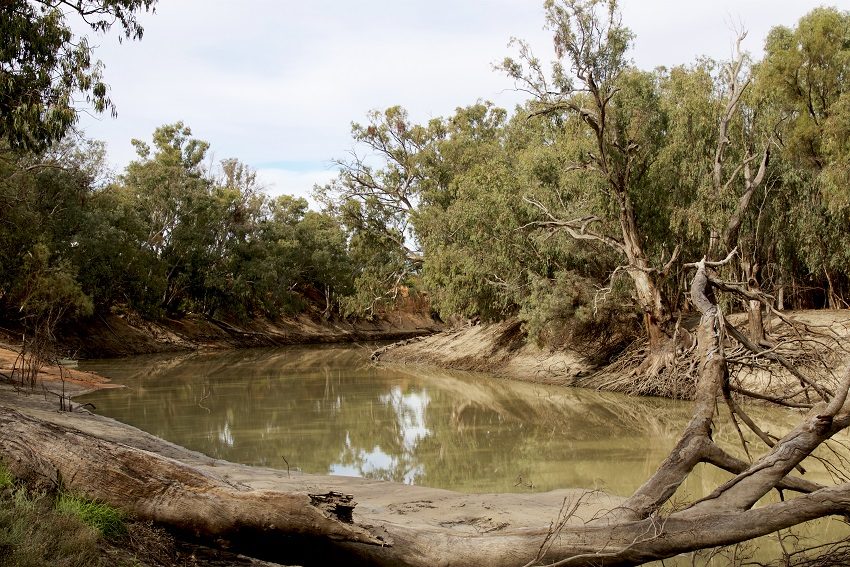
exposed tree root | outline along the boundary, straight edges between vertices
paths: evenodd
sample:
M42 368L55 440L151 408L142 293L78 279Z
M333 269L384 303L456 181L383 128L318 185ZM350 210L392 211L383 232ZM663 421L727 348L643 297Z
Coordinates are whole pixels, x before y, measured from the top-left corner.
M771 347L765 347L754 343L727 319L723 318L723 343L729 375L729 388L735 396L754 399L791 408L809 409L814 402L829 399L833 394L837 379L833 369L844 365L842 357L850 357L844 337L829 327L817 328L799 323L788 315L770 327ZM577 381L580 386L635 395L665 397L675 399L693 399L699 372L699 357L689 331L678 328L665 346L653 352L646 338L636 340L611 363L600 371Z
M632 395L665 397L675 399L692 399L694 393L696 368L696 359L689 350L679 354L671 344L656 352L649 349L648 342L644 339L635 342L612 363L598 373L581 380L580 385L608 391L614 391Z

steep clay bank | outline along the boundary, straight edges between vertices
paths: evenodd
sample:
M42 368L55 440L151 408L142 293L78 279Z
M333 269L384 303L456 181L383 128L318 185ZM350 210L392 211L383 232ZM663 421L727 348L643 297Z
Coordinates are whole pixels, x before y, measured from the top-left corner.
M382 348L373 354L373 360L384 363L412 364L444 368L487 372L497 376L517 380L594 388L609 382L608 369L595 364L580 353L581 345L572 345L557 351L539 347L526 337L518 320L491 324L483 324L450 329L432 335L405 340ZM832 374L839 375L850 362L850 310L805 310L785 314L799 323L799 329L791 329L775 316L769 324L768 334L780 348L787 348L797 364L815 377L827 374L824 363L831 365ZM775 365L768 369L763 367L741 367L736 377L756 391L765 393L781 391L797 381L782 368ZM731 314L728 319L745 333L746 319L745 314ZM832 376L825 376L826 381L832 381ZM795 340L800 344L796 347L791 344Z
M244 323L229 322L192 315L177 319L145 320L135 314L96 316L84 324L74 325L62 330L59 340L63 354L72 358L89 358L112 357L207 348L243 348L297 344L389 340L399 340L434 333L443 328L426 313L402 311L396 311L370 321L327 321L320 316L305 314L275 322L257 319Z
M504 322L461 327L447 330L431 335L402 341L377 350L373 355L373 360L390 363L411 364L459 370L486 372L500 377L532 382L569 385L578 377L584 376L596 370L591 361L573 349L553 350L541 348L527 339L518 320L510 320Z

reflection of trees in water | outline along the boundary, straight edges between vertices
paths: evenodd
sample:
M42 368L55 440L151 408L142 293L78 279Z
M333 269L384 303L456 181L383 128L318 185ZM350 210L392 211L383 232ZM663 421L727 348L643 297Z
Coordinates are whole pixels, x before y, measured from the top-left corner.
M342 347L301 348L135 358L110 362L104 373L129 386L127 390L100 391L89 398L108 415L212 456L245 463L285 468L287 463L308 473L337 472L432 486L485 490L520 490L529 482L541 489L569 486L593 487L598 477L623 477L614 483L639 482L643 469L654 467L673 435L689 416L685 404L658 399L635 399L619 395L487 379L463 373L371 366L367 351ZM525 484L513 487L521 475Z

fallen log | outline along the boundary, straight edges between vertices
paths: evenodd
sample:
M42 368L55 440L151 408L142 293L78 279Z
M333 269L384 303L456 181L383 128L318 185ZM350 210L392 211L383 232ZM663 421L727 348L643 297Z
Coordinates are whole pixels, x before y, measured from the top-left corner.
M582 497L566 501L558 518L541 515L538 527L507 528L470 532L448 525L407 524L378 514L357 514L357 493L256 490L220 479L195 466L19 412L0 405L0 456L15 475L31 483L65 490L116 506L137 518L157 522L187 534L269 560L319 565L332 560L353 564L414 566L471 565L511 566L554 563L569 557L571 565L629 564L676 555L685 551L743 541L820 516L850 511L850 489L846 486L823 488L790 501L750 510L726 509L703 514L698 507L664 516L656 512L637 519L616 509L588 522L574 516Z

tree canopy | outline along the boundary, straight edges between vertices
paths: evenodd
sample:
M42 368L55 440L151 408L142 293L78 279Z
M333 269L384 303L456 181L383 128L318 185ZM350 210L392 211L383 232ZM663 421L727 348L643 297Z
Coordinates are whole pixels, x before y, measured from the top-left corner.
M152 10L156 0L0 1L0 302L1 325L50 342L63 324L109 313L134 313L149 318L196 316L217 320L275 319L306 312L329 320L384 315L411 293L427 297L433 312L448 321L517 320L514 327L549 349L581 342L594 363L613 372L639 360L625 377L634 393L694 397L696 410L675 451L626 503L580 528L553 527L543 541L522 538L524 557L559 565L565 556L596 564L601 549L620 562L636 562L759 535L818 516L847 511L848 484L827 488L788 475L804 458L850 424L845 404L850 377L820 385L794 366L787 344L816 343L782 313L786 309L850 307L850 13L827 7L812 10L792 28L773 28L760 61L741 51L742 30L730 60L699 59L670 68L640 69L628 57L635 36L621 20L617 0L545 0L546 23L555 44L555 61L543 62L520 40L500 67L528 97L512 110L480 100L419 124L400 105L370 112L351 128L354 147L333 181L315 191L322 210L311 210L304 198L268 195L252 167L235 157L214 162L209 145L182 122L159 126L148 140L132 140L137 156L117 175L107 174L104 146L73 133L80 95L99 112L115 110L87 39L73 35L69 20L78 17L97 34L118 24L125 39L141 39L140 12ZM780 440L759 430L736 403L733 393L810 411L798 428ZM747 453L738 418L771 450L747 464L715 445L712 435L720 401L726 404ZM710 463L737 476L710 496L668 513L663 508L698 463ZM784 367L791 377L781 398L748 392L729 378L738 369L766 362ZM500 561L515 542L499 533L458 539L479 546L465 558L471 565L481 561L478 551ZM369 536L375 556L390 564L406 552ZM797 500L752 507L772 489L803 492ZM771 336L765 314L785 322L796 337ZM728 322L724 312L746 311L746 332ZM309 527L322 533L331 519Z
M339 176L316 193L324 212L310 211L302 199L266 196L252 169L236 158L210 164L208 145L181 123L162 126L148 142L133 140L138 156L116 179L105 180L102 145L63 138L75 119L74 96L84 92L104 111L111 106L87 41L70 36L69 18L81 18L96 33L118 24L124 38L139 39L143 31L136 16L155 7L152 0L95 2L13 2L1 17L11 41L2 47L4 137L2 226L6 237L2 302L8 315L27 303L20 285L32 270L65 272L80 298L78 314L125 305L150 315L189 313L275 316L303 308L305 299L320 303L326 316L372 316L409 292L426 293L441 318L522 319L533 338L556 345L572 332L618 325L625 338L643 330L657 347L675 335L676 314L689 308L680 258L721 257L735 247L741 254L726 268L728 275L774 297L777 307L833 307L846 304L848 259L846 190L847 120L848 13L831 8L814 9L793 28L776 27L767 38L764 59L755 62L739 49L728 62L703 59L668 69L638 70L628 57L635 37L620 19L616 1L546 1L546 21L556 44L556 60L547 65L524 42L514 42L517 55L500 66L529 95L527 103L508 111L481 100L418 125L401 106L372 111L351 129L354 146L349 158L337 161ZM755 336L762 307L740 304L751 311Z
M80 95L96 112L115 111L115 106L109 97L107 84L103 80L103 65L92 56L94 50L86 36L76 36L69 20L77 17L95 33L105 33L117 23L121 27L122 37L133 40L142 38L144 30L137 18L139 12L152 10L157 0L9 0L2 3L0 11L0 36L4 37L0 49L0 139L13 148L38 151L61 139L76 122Z

